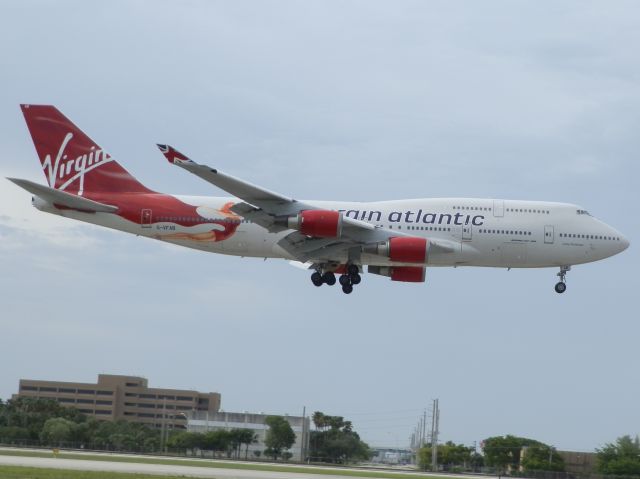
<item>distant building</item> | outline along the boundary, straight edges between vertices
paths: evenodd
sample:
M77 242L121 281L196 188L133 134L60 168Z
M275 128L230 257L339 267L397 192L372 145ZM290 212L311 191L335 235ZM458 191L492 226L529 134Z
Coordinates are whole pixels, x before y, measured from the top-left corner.
M596 472L597 460L597 454L592 452L557 451L564 461L565 465L565 471L568 473L581 473L588 474Z
M259 451L261 458L266 447L264 443L269 426L264 423L269 415L265 414L222 412L210 413L212 412L195 411L188 416L187 429L191 432L207 433L206 432L220 429L229 430L236 428L241 429L250 429L258 435L258 442L249 446L248 453L250 458L257 457L254 453ZM289 422L296 436L295 444L289 449L293 460L302 461L308 448L310 421L309 417L283 415L282 417Z
M203 412L213 414L219 410L221 398L220 393L203 393L191 390L149 388L147 379L141 377L100 374L97 383L80 383L21 379L19 383L19 392L14 397L52 399L64 406L73 407L85 414L101 420L125 420L143 424L151 427L186 428L186 415L195 412Z
M370 447L372 453L371 462L373 463L390 464L394 465L399 464L410 464L415 454L410 448L406 448Z

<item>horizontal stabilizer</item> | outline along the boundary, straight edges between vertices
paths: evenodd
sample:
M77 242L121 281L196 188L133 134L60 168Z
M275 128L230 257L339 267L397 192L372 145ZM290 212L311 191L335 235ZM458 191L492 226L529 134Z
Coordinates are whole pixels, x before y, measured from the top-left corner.
M113 213L119 210L117 207L101 203L79 196L75 195L27 180L14 178L6 178L36 196L57 206L61 206L80 211L87 212L100 212Z

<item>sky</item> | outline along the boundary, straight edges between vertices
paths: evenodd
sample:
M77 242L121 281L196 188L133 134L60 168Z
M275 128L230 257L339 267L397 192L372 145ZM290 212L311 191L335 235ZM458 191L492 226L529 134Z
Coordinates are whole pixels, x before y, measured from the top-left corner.
M334 287L313 288L306 273L281 260L244 259L198 252L42 213L30 206L30 194L0 178L0 399L17 392L19 378L95 382L98 373L141 375L153 386L221 392L224 410L298 414L318 410L350 419L364 440L375 446L406 446L421 414L439 397L441 439L469 445L495 435L513 434L537 439L565 450L591 451L626 434L640 434L637 292L640 123L640 3L633 1L215 1L114 1L110 2L5 0L0 5L0 174L46 183L18 104L54 104L150 189L179 194L224 195L211 185L167 163L154 144L169 143L196 160L294 198L366 201L426 197L474 197L575 202L623 233L632 243L626 252L600 262L574 267L567 277L568 291L555 294L556 269L431 268L425 284L403 284L367 274L351 296Z

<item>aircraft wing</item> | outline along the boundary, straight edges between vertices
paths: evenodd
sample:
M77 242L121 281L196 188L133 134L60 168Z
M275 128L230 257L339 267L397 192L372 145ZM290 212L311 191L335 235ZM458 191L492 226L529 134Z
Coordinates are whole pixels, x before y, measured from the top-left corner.
M57 206L60 206L79 211L93 213L100 212L113 213L118 211L118 207L98 202L59 190L24 179L8 178L7 179L36 196Z
M219 171L206 165L198 164L173 148L167 145L157 145L169 162L186 170L227 192L259 208L272 215L292 215L306 209L314 209L308 205L300 204L297 200L262 188Z
M292 216L306 210L316 210L316 207L278 193L254 185L210 167L195 162L168 145L157 145L169 162L190 172L244 201L230 208L233 212L265 228L272 233L292 229L275 220L283 217ZM410 236L399 231L391 231L368 223L343 216L342 235L338 238L312 238L295 231L283 238L278 244L302 262L321 257L327 259L353 247L383 242L392 237Z

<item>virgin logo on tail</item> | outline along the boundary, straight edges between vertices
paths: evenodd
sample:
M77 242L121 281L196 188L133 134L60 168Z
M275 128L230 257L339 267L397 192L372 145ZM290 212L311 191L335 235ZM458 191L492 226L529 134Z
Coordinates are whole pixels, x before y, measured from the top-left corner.
M63 140L54 161L49 153L41 164L47 178L49 185L54 188L57 180L66 180L56 189L64 190L71 184L78 179L80 180L79 186L78 195L82 195L84 190L84 180L85 174L94 169L113 160L108 154L101 149L91 146L91 150L88 154L84 154L74 158L68 158L64 150L73 138L73 133L68 132Z

